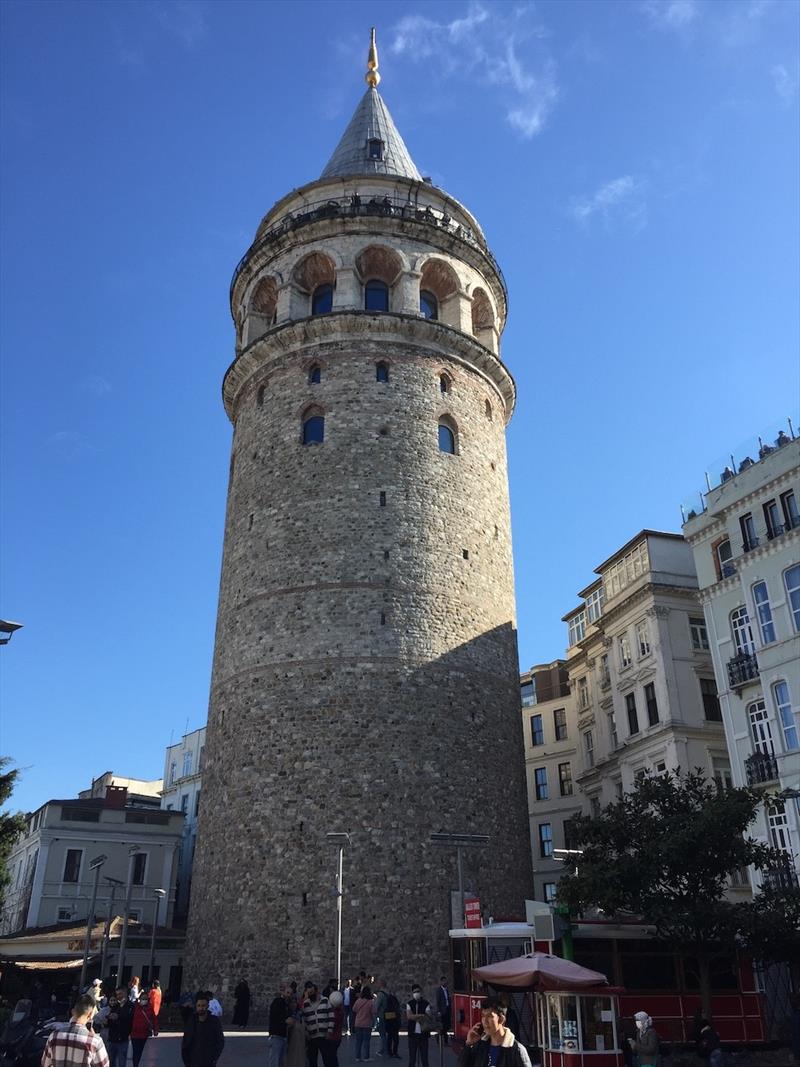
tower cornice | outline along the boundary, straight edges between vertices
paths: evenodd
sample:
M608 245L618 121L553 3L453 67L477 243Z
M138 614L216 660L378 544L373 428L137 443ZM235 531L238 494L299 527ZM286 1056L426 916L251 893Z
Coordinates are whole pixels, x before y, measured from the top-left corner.
M472 337L439 321L402 313L347 310L290 321L274 326L244 349L228 369L223 380L222 393L225 410L233 422L238 398L257 374L267 366L310 349L335 343L377 340L386 348L395 346L404 352L416 347L429 356L456 361L468 367L491 385L503 405L505 423L509 423L515 405L516 387L513 377L498 357Z

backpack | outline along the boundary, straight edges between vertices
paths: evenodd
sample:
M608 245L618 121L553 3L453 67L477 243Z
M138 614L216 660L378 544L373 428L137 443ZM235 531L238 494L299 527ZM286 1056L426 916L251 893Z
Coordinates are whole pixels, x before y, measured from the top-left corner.
M385 993L386 1003L384 1011L384 1019L393 1020L397 1019L399 1016L400 1006L399 1001L395 994L387 992Z

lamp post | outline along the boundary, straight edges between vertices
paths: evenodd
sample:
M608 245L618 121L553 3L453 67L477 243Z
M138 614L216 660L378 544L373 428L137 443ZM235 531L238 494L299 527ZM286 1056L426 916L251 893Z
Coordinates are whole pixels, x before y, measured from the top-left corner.
M328 840L338 844L338 860L336 890L337 900L337 987L342 988L341 971L342 943L342 908L343 886L343 855L345 843L349 845L351 843L349 834L345 832L329 832L325 835Z
M116 890L118 886L124 885L124 881L107 876L104 876L104 880L111 885L111 897L109 903L108 913L105 925L102 948L101 963L101 977L105 976L106 967L108 955L110 936L110 929L113 918L113 913Z
M117 980L118 985L122 983L127 943L127 936L132 890L135 857L139 850L139 845L131 845L129 849L129 862L123 923L119 952Z
M87 924L83 959L79 983L79 991L83 990L85 984L92 929L94 921L94 913L97 899L100 871L108 856L100 855L90 861L89 870L94 872L94 878L93 891L87 919Z
M158 913L161 900L166 896L166 891L160 888L153 889L154 897L154 913L151 937L149 968L148 974L151 987L154 979L155 951L156 930L158 919Z
M19 629L24 625L8 620L0 620L0 645L7 645L14 633Z
M455 846L457 850L458 884L460 919L462 925L464 921L463 847L486 847L490 840L489 835L460 833L436 832L430 832L429 839L432 844L442 846Z

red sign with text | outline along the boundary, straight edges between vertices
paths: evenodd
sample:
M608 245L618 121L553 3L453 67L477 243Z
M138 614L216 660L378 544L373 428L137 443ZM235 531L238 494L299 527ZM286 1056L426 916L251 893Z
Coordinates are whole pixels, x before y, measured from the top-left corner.
M479 928L482 926L480 901L477 897L465 897L464 905L465 917L465 928L469 929L474 928Z

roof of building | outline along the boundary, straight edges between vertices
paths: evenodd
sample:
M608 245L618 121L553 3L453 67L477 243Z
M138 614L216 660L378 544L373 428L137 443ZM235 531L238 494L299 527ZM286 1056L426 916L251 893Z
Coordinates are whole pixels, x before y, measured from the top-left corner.
M376 175L399 176L422 181L422 176L415 165L401 136L377 88L369 87L359 103L346 129L320 177L324 178L364 175ZM379 158L370 158L369 144L371 140L383 143Z
M627 542L619 549L595 568L595 573L601 574L604 569L631 550L634 546L644 538L655 537L659 538L683 541L685 540L682 533L659 531L645 528Z

